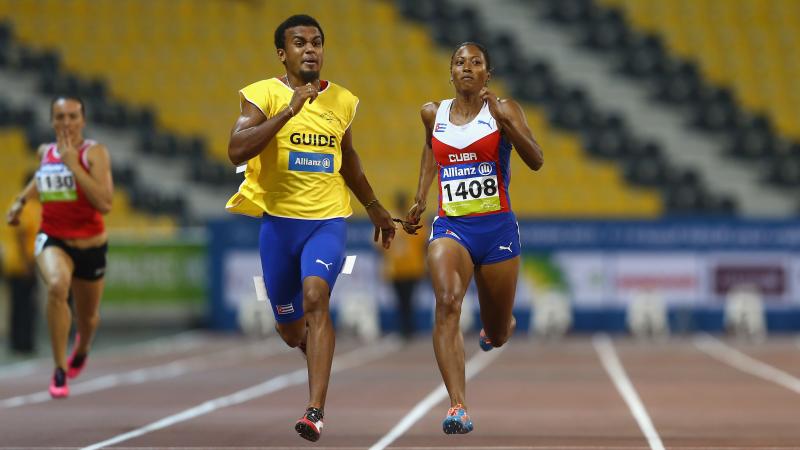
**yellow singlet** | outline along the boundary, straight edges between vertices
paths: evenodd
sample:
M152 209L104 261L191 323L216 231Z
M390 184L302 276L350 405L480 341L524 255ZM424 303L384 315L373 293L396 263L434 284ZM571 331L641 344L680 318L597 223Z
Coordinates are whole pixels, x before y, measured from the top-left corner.
M343 178L339 173L341 165L341 139L355 116L359 99L342 86L329 82L312 104L306 103L302 109L283 126L260 154L247 162L244 181L235 195L228 201L226 208L229 212L259 217L265 212L274 216L305 219L322 219L346 217L352 214L349 194ZM267 118L271 118L287 107L294 91L276 77L254 83L240 90L240 105L249 102L259 108Z

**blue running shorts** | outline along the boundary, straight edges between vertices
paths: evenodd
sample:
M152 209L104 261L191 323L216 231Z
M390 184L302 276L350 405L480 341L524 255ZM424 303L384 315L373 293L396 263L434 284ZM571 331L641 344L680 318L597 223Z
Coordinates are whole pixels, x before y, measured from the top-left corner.
M316 276L325 280L332 291L345 258L346 223L343 218L320 220L308 220L277 217L263 214L259 238L260 255L265 286L277 322L284 323L303 318L303 280L310 276Z
M467 249L475 266L497 263L517 256L521 253L519 227L515 215L511 212L479 216L457 217L438 216L434 219L429 242L441 238L451 238Z

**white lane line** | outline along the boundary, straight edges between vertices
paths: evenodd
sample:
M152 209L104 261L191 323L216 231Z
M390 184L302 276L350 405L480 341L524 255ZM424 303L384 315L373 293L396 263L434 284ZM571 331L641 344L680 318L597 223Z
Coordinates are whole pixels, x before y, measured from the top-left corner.
M646 439L649 445L652 450L664 450L664 446L648 414L635 389L627 375L621 363L610 339L607 335L598 335L593 338L593 343L601 362L618 391L625 401Z
M576 446L555 446L551 445L543 446L454 446L438 446L434 447L416 446L401 447L393 446L390 450L618 450L622 449L633 450L638 450L646 448L644 447L597 446L590 445ZM756 449L767 450L797 450L797 446L770 447L736 446L732 447L727 445L723 447L715 446L693 446L684 448L691 450L752 450ZM269 447L268 450L293 450L297 447ZM336 450L357 450L357 447L347 448L335 447ZM245 447L238 450L256 450Z
M403 434L426 414L432 408L448 396L445 385L442 383L422 400L385 435L377 442L370 447L369 450L383 450ZM465 369L465 374L466 380L471 379L502 353L506 347L499 347L487 352L480 351L467 362Z
M196 330L190 330L173 335L156 338L147 341L99 349L92 353L95 357L99 355L114 354L121 352L134 352L138 355L149 356L158 356L174 352L191 350L205 344L204 333ZM43 357L0 366L0 380L20 377L37 372L44 366L51 364L51 358Z
M235 347L208 354L190 357L155 366L133 370L122 373L108 374L82 382L70 384L70 397L91 393L112 388L123 385L134 385L181 376L191 372L211 369L233 364L252 359L262 358L290 350L276 337L266 341L251 344L241 347ZM12 408L32 404L47 402L53 400L47 390L18 396L0 400L0 408Z
M392 450L620 450L620 446L593 446L589 445L579 446L553 446L549 445L547 446L448 446L427 447L423 446L403 447L392 447ZM722 447L716 446L699 446L685 447L691 450L752 450L756 449L767 450L797 450L798 446L781 446L757 447L749 446L745 447L739 446L726 446ZM298 447L270 447L215 446L214 449L251 450L297 450ZM205 449L208 447L157 447L161 450L188 450ZM352 450L363 450L363 447L315 447L319 449ZM19 450L20 447L0 447L0 450ZM637 450L642 449L645 447L623 447L629 450ZM53 447L30 447L35 448L49 449ZM302 447L305 448L314 448L312 447Z
M694 341L695 346L705 353L713 358L737 369L741 371L774 383L800 394L800 379L774 367L753 358L709 335L703 335L695 338Z
M578 446L553 446L546 446L444 446L428 447L424 446L402 447L392 447L392 450L620 450L620 446L594 446L590 445ZM798 450L798 446L779 446L757 447L729 446L722 447L718 446L700 446L684 447L691 450ZM253 447L231 446L215 446L214 449L249 450L297 450L299 447L278 447L268 446ZM158 447L159 450L188 450L207 449L207 447ZM340 447L315 447L319 449L352 450L363 450L365 447ZM0 447L0 450L19 450L21 447ZM637 450L644 449L644 447L623 447L628 450ZM136 447L132 448L125 447L124 449L133 450L144 450L145 448ZM53 447L29 447L33 448L50 449ZM122 446L116 448L122 450ZM315 448L313 447L301 447L305 448Z
M113 445L204 415L223 408L240 404L307 381L307 369L303 368L270 379L264 382L222 397L207 401L201 404L129 432L118 435L107 440L84 447L83 450L93 450ZM353 350L334 359L332 374L368 363L374 360L382 358L400 349L401 345L397 339L391 338L386 338L375 344Z

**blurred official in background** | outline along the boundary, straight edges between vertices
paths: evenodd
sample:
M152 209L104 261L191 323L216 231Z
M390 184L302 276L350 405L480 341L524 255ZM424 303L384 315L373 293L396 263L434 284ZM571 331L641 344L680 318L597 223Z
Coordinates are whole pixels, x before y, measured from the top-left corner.
M416 288L426 275L425 254L429 230L422 220L423 227L417 230L416 234L397 233L393 242L392 249L383 253L384 259L384 277L392 286L395 294L397 307L397 322L401 336L407 341L412 339L416 331L414 311L414 294ZM393 212L397 218L405 215L409 197L407 193L398 190L395 194Z
M41 218L41 206L37 200L32 200L19 216L19 226L8 228L4 234L2 272L8 283L10 298L10 312L9 345L12 352L23 354L29 354L34 352L36 348L36 323L38 308L36 294L36 280L34 250L34 245ZM34 176L30 173L24 177L24 186Z

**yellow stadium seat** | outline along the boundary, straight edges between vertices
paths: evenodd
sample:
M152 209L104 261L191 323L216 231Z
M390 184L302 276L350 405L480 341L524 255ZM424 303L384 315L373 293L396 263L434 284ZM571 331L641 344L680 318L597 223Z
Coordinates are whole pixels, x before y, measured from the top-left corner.
M21 190L28 175L38 167L39 159L35 152L30 151L22 131L12 128L0 130L0 146L3 150L0 154L0 205L7 205ZM117 188L114 196L112 212L105 219L110 233L123 228L128 229L135 224L144 228L140 232L144 236L156 229L164 236L174 232L177 228L173 218L165 216L150 216L136 211L131 208L126 194Z
M173 131L207 137L212 155L227 163L227 137L238 112L238 89L251 82L285 72L275 56L272 33L279 17L310 10L326 31L326 57L323 75L349 88L362 100L353 126L355 147L378 195L387 199L397 190L415 190L424 135L418 111L424 102L452 97L452 87L447 83L450 49L438 49L423 25L404 22L391 2L367 0L295 1L172 0L168 1L0 0L0 18L11 19L21 40L38 48L51 47L61 50L66 66L82 75L107 79L113 96L136 105L152 105L158 111L159 124ZM660 197L654 191L641 191L626 185L616 166L587 157L577 136L552 128L542 110L523 104L532 131L545 150L545 165L541 172L531 172L517 156L512 156L512 201L519 215L571 217L652 217L661 213ZM681 0L681 10L650 1L630 0L608 1L648 11L642 18L650 27L662 20L680 26L684 19L680 11L692 11L692 23L705 23L705 7ZM121 193L108 222L114 225L151 219L134 218ZM697 34L688 33L681 43L687 52L696 47ZM491 86L503 98L507 91L498 79ZM58 31L81 23L80 31L65 34ZM726 67L720 59L714 69L722 77ZM434 188L428 200L435 203ZM761 16L770 12L764 7Z
M664 37L669 49L679 56L691 58L699 63L702 73L715 83L731 87L747 109L772 116L779 132L793 139L800 139L795 110L783 106L783 99L800 94L800 87L795 76L775 77L771 74L787 71L789 67L796 67L800 34L800 1L789 0L600 0L601 4L623 8L635 28L658 33ZM767 91L783 92L782 97Z

